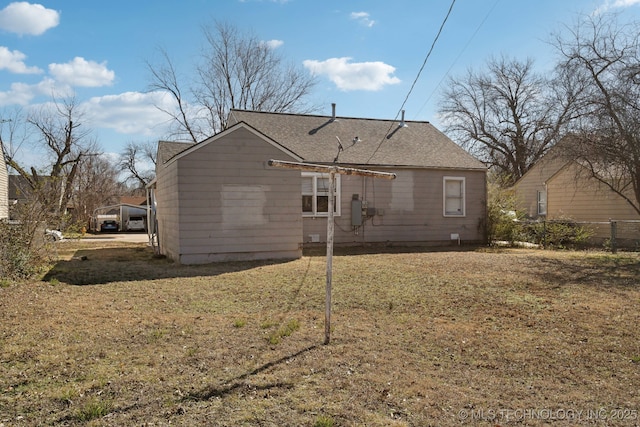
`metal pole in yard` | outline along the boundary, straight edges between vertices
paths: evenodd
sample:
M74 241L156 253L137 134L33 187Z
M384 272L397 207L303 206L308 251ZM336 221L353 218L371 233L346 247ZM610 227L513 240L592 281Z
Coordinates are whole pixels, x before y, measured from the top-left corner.
M617 254L617 243L616 239L617 233L617 222L612 220L610 220L611 234L611 250L613 254Z
M325 317L325 336L324 345L330 344L331 320L332 269L333 246L334 240L334 223L335 195L336 185L335 178L336 174L347 175L355 175L389 179L395 179L396 175L393 173L373 171L361 169L337 166L274 160L272 159L267 162L269 166L275 167L317 172L328 173L330 177L330 181L328 201L327 226L326 280Z
M334 198L335 190L335 169L330 169L330 176L328 206L327 233L326 266L326 281L325 314L325 336L324 345L330 344L331 324L331 305L332 283L332 260L333 252L334 230L334 209L335 202Z

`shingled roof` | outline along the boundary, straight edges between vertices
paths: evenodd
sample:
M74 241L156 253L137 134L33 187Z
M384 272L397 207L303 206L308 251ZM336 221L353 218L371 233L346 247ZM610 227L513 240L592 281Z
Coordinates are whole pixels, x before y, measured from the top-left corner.
M304 162L323 163L333 163L337 155L340 164L465 169L486 169L484 165L459 146L428 122L420 121L406 121L402 123L397 121L387 120L279 113L271 113L240 110L230 110L229 126L242 122L247 124L275 142L299 156Z
M280 146L298 156L302 161L316 163L335 163L353 165L416 167L454 169L486 169L484 165L459 146L428 122L420 121L399 121L282 113L272 113L241 110L231 110L229 120L229 128L240 123L244 123ZM189 148L199 145L191 143L159 141L158 150L158 163L162 164Z
M194 143L185 142L181 142L159 141L158 145L157 160L158 164L163 164L181 152L195 145Z

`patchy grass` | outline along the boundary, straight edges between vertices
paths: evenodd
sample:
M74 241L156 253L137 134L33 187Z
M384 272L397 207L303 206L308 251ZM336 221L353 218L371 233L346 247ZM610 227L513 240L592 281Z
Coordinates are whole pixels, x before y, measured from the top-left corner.
M59 261L39 282L4 283L0 288L0 425L76 425L109 426L135 425L308 426L549 425L635 425L639 423L640 391L640 255L505 249L393 252L376 254L335 251L333 278L332 342L324 346L325 258L312 253L292 262L225 263L202 266L178 266L165 259L157 259L143 244L71 242L58 244Z
M71 418L80 421L84 421L84 422L103 417L107 415L111 412L112 408L110 401L105 401L95 398L85 403L81 408L80 408L75 412Z
M299 329L300 325L299 321L293 319L290 320L284 325L269 335L267 339L270 344L275 345L280 343L283 338L290 336L294 332Z
M237 328L241 328L245 326L247 322L246 319L236 319L233 324L233 326Z

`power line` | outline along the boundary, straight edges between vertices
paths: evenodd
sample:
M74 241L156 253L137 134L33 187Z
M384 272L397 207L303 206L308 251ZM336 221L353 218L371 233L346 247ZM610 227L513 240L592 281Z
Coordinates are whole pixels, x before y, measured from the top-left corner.
M452 0L448 11L446 15L430 48L416 77L413 82L411 87L404 100L394 120L397 118L401 111L404 107L416 84L422 72L425 67L428 60L432 53L436 43L437 42L446 23L451 13L456 0Z
M456 0L452 0L450 6L446 15L440 26L438 31L424 60L405 98L392 123L375 150L372 154L367 161L367 163L372 159L379 149L384 141L384 139L390 132L393 126L393 122L395 122L403 109L416 84L432 53L434 48L451 13Z
M433 96L458 61L469 46L481 28L485 23L493 11L496 7L500 0L496 0L493 5L487 13L484 18L477 27L472 35L448 69L439 82L437 86L436 86L420 108L416 113L416 115L420 114L420 113Z

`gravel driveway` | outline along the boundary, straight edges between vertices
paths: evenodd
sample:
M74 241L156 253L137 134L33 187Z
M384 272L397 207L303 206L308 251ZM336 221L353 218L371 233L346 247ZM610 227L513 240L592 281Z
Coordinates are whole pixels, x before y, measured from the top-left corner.
M120 233L99 233L91 234L87 233L83 238L83 240L102 240L100 241L109 240L124 241L128 242L145 243L149 241L147 233L128 233L122 232Z

